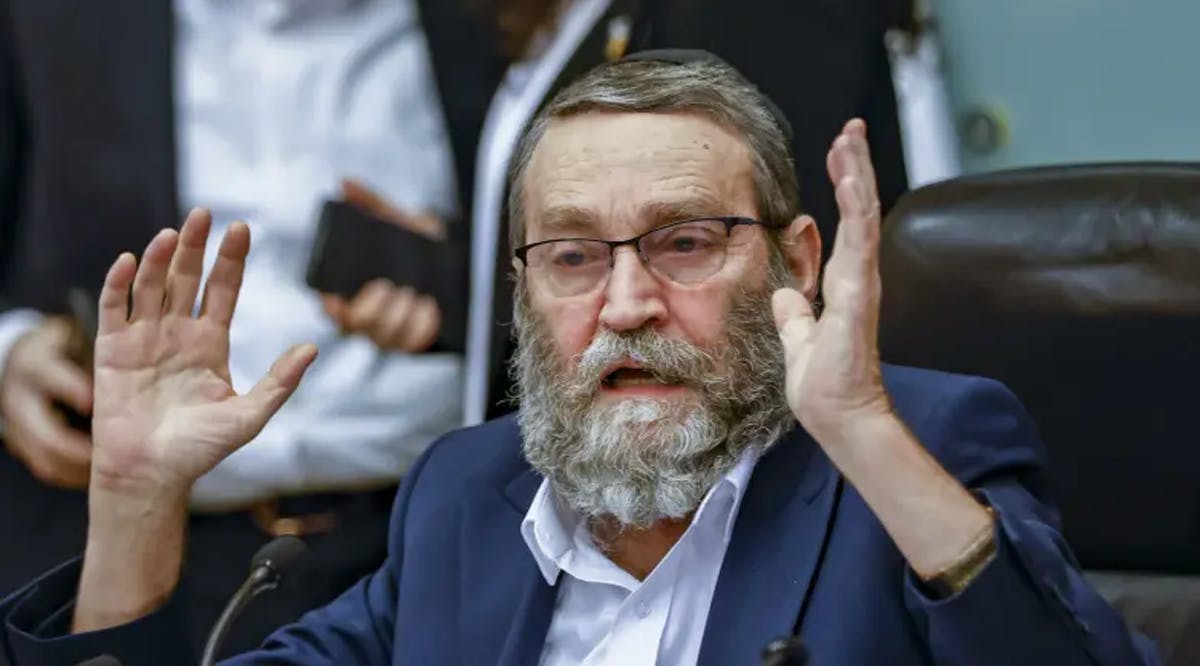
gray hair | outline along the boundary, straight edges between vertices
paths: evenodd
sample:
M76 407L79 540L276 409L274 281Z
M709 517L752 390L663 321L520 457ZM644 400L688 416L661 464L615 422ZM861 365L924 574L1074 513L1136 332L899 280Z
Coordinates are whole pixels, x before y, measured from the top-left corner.
M760 91L729 66L710 61L681 64L659 61L639 60L614 63L598 67L554 96L535 118L519 145L512 165L509 203L510 243L515 248L525 243L526 222L523 201L523 180L534 150L553 120L593 111L656 112L688 112L700 114L741 135L749 148L753 165L753 178L760 218L775 229L791 222L799 212L799 194L788 141Z

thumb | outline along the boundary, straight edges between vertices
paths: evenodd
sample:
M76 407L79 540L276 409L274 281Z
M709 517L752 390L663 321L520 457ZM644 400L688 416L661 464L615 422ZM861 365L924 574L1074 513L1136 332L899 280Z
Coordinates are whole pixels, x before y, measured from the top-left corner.
M385 207L385 202L373 191L358 180L345 178L340 181L342 197L344 201L369 213L375 214L381 209Z
M790 366L807 347L811 331L816 322L814 312L810 303L800 292L792 288L782 288L774 292L772 299L772 307L775 323L784 347L786 360Z
M396 206L361 182L350 178L346 178L341 181L343 200L353 206L370 215L412 232L423 235L433 240L444 240L446 233L445 224L435 216L423 213L410 213Z
M243 403L251 417L247 421L247 425L253 432L248 433L248 439L253 438L264 427L266 423L296 390L304 373L317 355L317 347L309 342L291 348L277 359L264 377L258 381L250 391L235 399Z

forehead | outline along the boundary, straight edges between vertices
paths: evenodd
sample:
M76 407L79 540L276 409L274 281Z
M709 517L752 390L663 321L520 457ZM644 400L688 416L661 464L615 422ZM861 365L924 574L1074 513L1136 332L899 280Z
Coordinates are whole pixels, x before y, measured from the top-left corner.
M755 215L755 208L750 151L739 136L708 118L692 113L651 113L593 112L553 120L535 149L525 176L524 201L528 222L527 239L531 242L568 227L605 234L635 233L668 220L662 218L708 215Z

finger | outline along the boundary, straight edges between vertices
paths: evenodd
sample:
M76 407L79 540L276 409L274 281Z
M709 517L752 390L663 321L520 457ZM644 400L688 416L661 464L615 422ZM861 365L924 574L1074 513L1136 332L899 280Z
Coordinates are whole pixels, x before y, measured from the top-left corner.
M346 300L340 296L329 294L321 294L321 300L324 310L329 317L337 323L340 328L344 326L345 311L348 306Z
M32 374L33 385L45 396L62 402L83 416L91 413L93 398L92 382L88 374L72 363L61 358L51 357L44 360Z
M843 128L843 133L860 136L865 139L867 135L867 126L865 121L861 118L855 117L846 122Z
M71 343L73 325L69 319L62 317L51 317L44 320L37 329L39 338L43 344L38 346L44 349L50 349L61 355L65 355Z
M815 316L810 303L800 292L791 288L781 288L772 294L772 309L776 325L785 353L785 360L789 367L800 361L805 360L810 346L809 340L815 321Z
M162 311L167 271L178 241L178 232L172 229L163 229L150 241L144 252L133 283L131 321L158 318Z
M877 216L867 214L867 204L861 200L861 194L852 177L848 177L836 188L835 193L842 216L836 233L833 252L827 265L823 287L827 313L837 312L846 320L868 324L871 312L877 310L879 295L878 250L879 224Z
M412 288L400 288L392 291L382 306L380 313L366 332L379 347L386 349L395 349L403 351L410 351L405 344L407 338L417 296Z
M67 426L61 415L46 402L32 396L16 401L19 407L11 425L14 449L36 477L46 483L62 487L80 487L86 485L91 459L91 441L83 434Z
M372 190L356 179L346 178L341 181L343 200L352 205L370 214L379 216L386 211L388 207L385 201Z
M263 378L245 395L235 398L249 415L245 422L246 430L242 433L243 441L248 441L258 434L269 419L284 403L297 388L304 373L316 357L317 349L315 345L306 343L293 347L278 358Z
M826 167L831 181L835 186L847 177L854 177L862 189L864 198L878 201L876 179L870 157L869 148L865 138L865 126L860 119L848 122L842 133L835 138L827 155Z
M368 331L383 315L388 297L392 292L394 288L389 281L382 279L373 280L363 287L350 303L346 313L346 329L353 332L361 332Z
M413 232L421 234L433 240L443 240L447 232L442 220L435 216L422 213L410 213L396 206L357 180L347 178L341 181L342 194L345 201L377 218Z
M874 251L879 229L879 222L874 203L867 200L857 179L852 176L848 176L838 183L835 189L835 196L840 213L840 220L836 234L833 253L850 253L859 259L868 259Z
M406 348L411 352L420 352L428 350L437 339L441 324L441 314L440 309L435 299L429 296L419 296L415 305L409 329L409 337L406 343Z
M242 282L246 258L250 245L250 229L242 222L234 222L227 231L218 250L218 254L205 286L199 316L208 318L227 328L232 320Z
M826 157L826 166L830 181L835 186L848 174L845 167L845 163L842 156L845 144L844 135L839 134L831 145Z
M833 165L830 170L831 180L835 188L842 182L849 178L854 179L855 186L861 190L862 194L866 195L868 188L864 181L864 177L855 146L860 140L852 135L844 133L835 139L831 152L831 158Z
M128 324L128 301L131 287L137 267L136 258L130 253L126 252L119 255L108 271L100 294L98 306L98 335L103 335L121 330Z
M877 202L878 198L877 180L870 153L870 147L867 138L865 122L860 119L856 118L848 122L844 130L844 135L848 137L848 145L853 167L852 172L859 178L863 188L869 199Z
M194 308L202 277L204 252L211 226L211 214L206 210L196 207L187 216L179 233L179 241L167 275L165 311L179 315L190 316Z
M33 476L41 482L47 485L63 489L80 490L87 487L90 475L90 455L80 459L62 457L55 451L44 449L37 452L35 456L23 460Z

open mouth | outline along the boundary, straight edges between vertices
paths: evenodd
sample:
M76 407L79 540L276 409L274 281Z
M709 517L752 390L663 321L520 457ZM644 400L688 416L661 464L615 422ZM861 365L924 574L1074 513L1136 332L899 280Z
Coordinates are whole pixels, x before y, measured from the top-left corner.
M601 383L604 388L626 388L642 386L676 386L678 382L670 381L652 372L639 367L619 367L613 369L604 376Z

